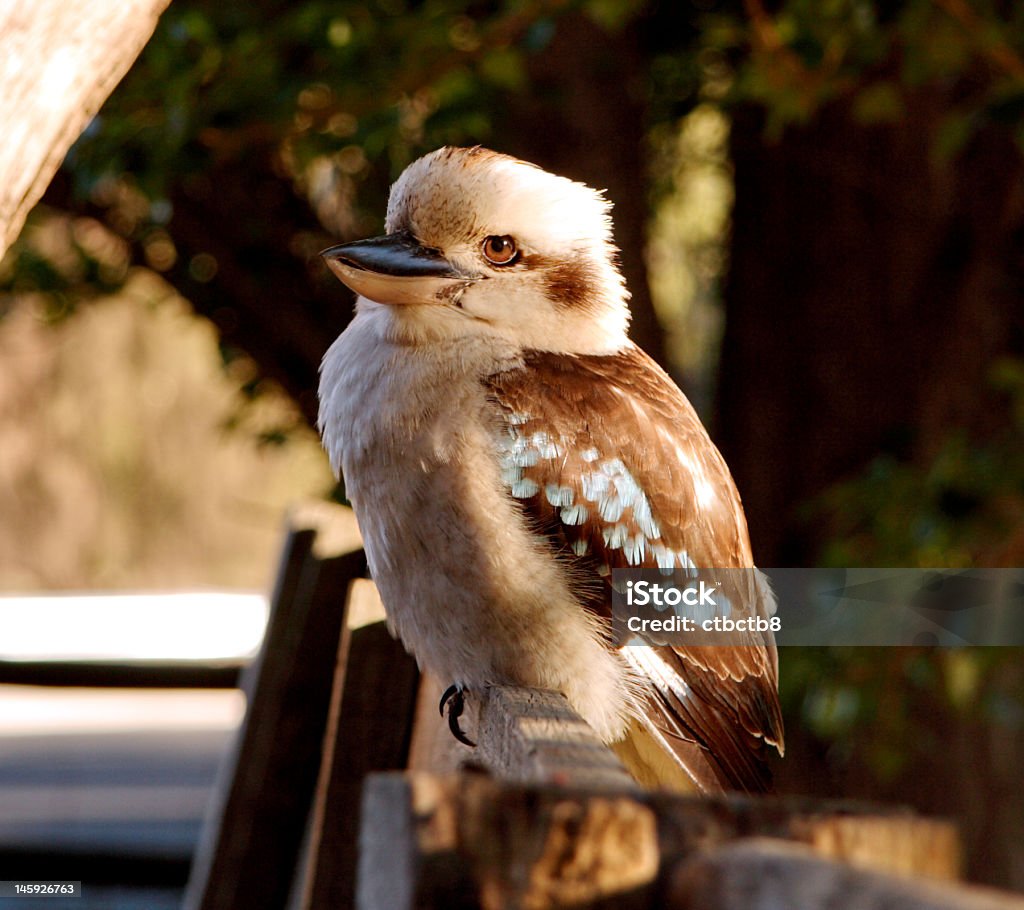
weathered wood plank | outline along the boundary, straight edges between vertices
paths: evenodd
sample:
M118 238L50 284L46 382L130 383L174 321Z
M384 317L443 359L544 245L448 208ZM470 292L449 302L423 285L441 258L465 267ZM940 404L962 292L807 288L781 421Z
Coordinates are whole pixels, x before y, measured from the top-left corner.
M803 797L755 797L735 795L683 799L663 792L649 792L643 797L657 812L660 822L660 840L664 856L687 855L693 851L747 837L764 836L800 843L812 848L818 855L876 871L954 880L960 877L962 860L958 832L953 824L945 820L921 817L906 807Z
M637 789L636 785L616 756L572 709L562 694L550 691L511 687L491 687L483 692L479 704L479 721L476 736L478 760L501 777L512 780L592 788Z
M317 779L339 639L344 616L344 596L350 582L365 573L365 559L361 551L323 559L312 554L317 531L307 529L291 532L284 552L266 635L259 657L247 670L242 683L248 698L247 712L232 755L223 767L217 793L195 859L184 905L191 910L257 910L283 907L287 899Z
M520 860L519 823L504 809L530 813L529 800L514 799L510 805L495 803L486 817L503 816L497 835L472 821L466 813L482 783L490 794L491 779L475 773L446 776L407 773L371 775L364 790L356 906L361 910L415 910L422 908L454 910L496 906L495 902L505 891L501 883L505 871L523 887L530 876ZM497 862L497 876L481 873L475 860L478 852ZM481 874L493 879L489 885L481 881ZM490 901L483 893L490 889ZM524 901L517 906L531 906Z
M359 822L358 812L364 779L369 772L404 768L408 761L419 678L416 663L387 629L379 596L372 582L361 578L350 586L346 626L339 645L330 711L305 867L300 885L302 895L299 906L307 910L347 910L355 906L355 884Z
M412 910L416 908L504 908L593 907L612 897L620 910L650 906L658 867L657 821L654 813L631 796L602 792L582 796L579 791L498 782L479 773L442 777L424 774L372 775L365 790L357 905L362 910Z
M365 791L357 906L362 910L399 910L416 907L482 907L488 910L510 907L654 907L671 892L672 871L679 861L744 837L767 836L794 841L833 858L838 856L877 869L891 869L890 848L900 838L920 841L925 847L905 850L902 863L908 872L954 874L958 863L955 834L947 823L921 818L899 809L798 799L735 797L701 798L640 791L632 787L620 791L515 783L473 773L444 777L413 773L371 776ZM846 849L852 838L822 838L832 820L848 833L862 822L873 835L888 827L888 834L875 840L855 837L856 851Z
M822 858L810 848L769 839L754 838L697 855L679 866L673 875L664 910L776 910L782 906L804 910L893 910L1024 910L1024 897L988 889L878 873Z

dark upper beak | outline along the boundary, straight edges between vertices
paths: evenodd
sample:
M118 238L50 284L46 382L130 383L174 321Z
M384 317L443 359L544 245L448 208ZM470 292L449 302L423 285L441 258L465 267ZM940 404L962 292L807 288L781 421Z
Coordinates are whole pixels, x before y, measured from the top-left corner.
M406 231L331 247L321 253L327 264L340 280L359 294L376 302L388 304L440 304L449 302L454 292L482 276L464 272L448 261L440 251L423 246Z

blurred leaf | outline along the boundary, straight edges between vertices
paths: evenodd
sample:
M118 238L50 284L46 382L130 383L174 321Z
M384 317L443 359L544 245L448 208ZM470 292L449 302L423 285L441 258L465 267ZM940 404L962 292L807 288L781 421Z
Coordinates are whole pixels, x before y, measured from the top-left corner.
M889 81L881 81L870 84L858 93L854 100L853 115L858 121L866 125L896 122L904 115L904 106L901 94L896 84Z
M512 48L498 48L491 52L480 64L480 72L482 76L498 88L514 91L523 89L526 84L526 74L521 54Z
M966 145L974 131L976 119L974 114L955 109L945 116L939 127L933 146L933 152L939 162L948 162L957 156Z
M833 532L823 558L828 565L970 566L1019 564L1024 557L1024 542L1018 534L1024 523L1024 363L1004 358L992 370L992 386L1010 397L1010 412L1018 417L1015 423L984 441L968 439L963 433L953 432L924 468L886 455L874 459L860 477L835 486L810 508L810 512L826 519Z
M952 650L942 655L946 689L950 702L954 708L962 711L968 709L976 700L982 680L981 668L975 651L965 649L963 650Z

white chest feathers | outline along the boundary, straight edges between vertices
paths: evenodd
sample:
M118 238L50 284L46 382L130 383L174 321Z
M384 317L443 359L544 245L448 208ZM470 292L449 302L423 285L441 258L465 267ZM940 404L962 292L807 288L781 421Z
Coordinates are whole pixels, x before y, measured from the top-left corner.
M346 493L356 510L372 574L396 631L421 663L445 682L474 687L502 683L559 689L606 740L617 739L633 709L625 665L605 644L597 622L575 595L570 577L545 540L529 529L508 490L499 459L501 431L480 379L509 361L508 352L472 345L455 356L434 347L394 345L383 338L373 311L361 313L329 350L322 369L320 425L333 468L344 475Z

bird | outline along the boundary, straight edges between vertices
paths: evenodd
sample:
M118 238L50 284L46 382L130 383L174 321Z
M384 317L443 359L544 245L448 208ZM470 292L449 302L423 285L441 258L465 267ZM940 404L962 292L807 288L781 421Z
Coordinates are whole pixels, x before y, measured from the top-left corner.
M770 791L769 749L784 750L776 647L771 633L748 635L737 648L617 637L611 620L616 569L754 568L741 500L727 466L688 400L668 375L628 337L629 299L612 234L611 203L603 192L490 148L447 146L411 162L390 188L383 236L335 245L321 254L330 271L356 294L355 316L324 356L320 374L318 424L324 446L357 516L369 567L392 627L419 664L446 683L452 731L471 744L456 723L464 695L498 684L557 690L643 784L701 793ZM755 615L775 614L774 594L758 571L732 592Z

